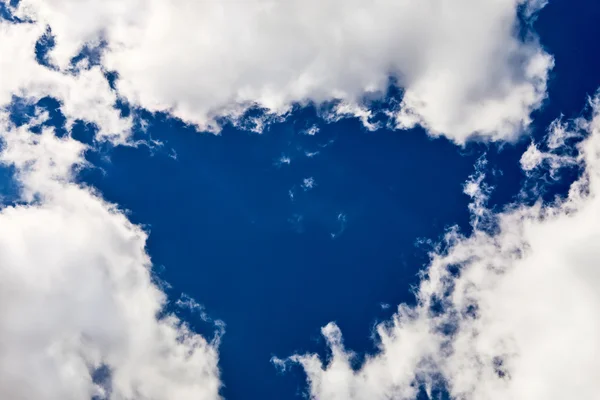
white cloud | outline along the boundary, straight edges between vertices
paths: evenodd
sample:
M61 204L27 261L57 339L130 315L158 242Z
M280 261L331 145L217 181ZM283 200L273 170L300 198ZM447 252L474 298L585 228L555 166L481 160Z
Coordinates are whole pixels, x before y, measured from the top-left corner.
M472 0L438 1L359 0L341 1L294 0L288 1L259 0L236 2L227 1L103 0L21 0L18 12L52 28L57 44L50 58L64 69L84 43L106 40L108 45L103 64L119 73L118 89L129 101L149 109L167 111L204 129L218 129L214 118L228 115L236 117L249 105L256 104L278 114L285 114L293 103L342 101L333 111L339 115L356 114L370 130L377 127L370 120L372 113L362 102L364 97L372 98L386 89L389 76L395 77L406 90L401 110L393 114L398 127L424 126L434 135L443 134L461 144L475 132L493 140L513 139L529 124L531 110L538 107L545 96L547 73L553 62L532 36L524 42L516 37L517 9L523 5L530 14L546 2L536 0Z
M16 128L8 122L4 113L0 119L0 134L3 144L0 160L3 164L14 166L23 191L23 204L0 209L0 350L0 397L10 399L85 400L95 397L110 400L142 399L155 400L217 400L220 387L217 342L210 342L190 330L174 315L159 316L166 304L166 296L153 281L150 260L145 250L146 233L131 223L120 210L104 201L92 190L73 183L73 171L84 164L83 153L85 146L70 138L57 138L50 128L34 135L27 126ZM103 385L93 379L97 370L103 371Z
M289 156L283 155L277 160L276 165L278 166L287 165L291 164L291 159Z
M316 183L313 177L307 177L309 178L304 178L301 187L306 191L313 189L316 185Z
M337 218L338 227L336 231L330 233L331 238L334 239L338 237L345 232L347 224L347 215L342 212L338 213L336 220Z
M581 133L576 130L569 129L568 124L564 123L561 119L557 119L550 125L544 146L550 151L541 151L536 144L532 142L520 159L521 169L533 178L540 178L538 171L542 170L547 172L552 179L560 178L558 174L563 167L578 166L578 160L571 156L570 152L563 152L568 148L567 141L573 139L581 139Z
M102 70L98 66L83 70L78 73L62 72L47 68L37 63L35 56L35 43L46 31L45 26L31 23L13 24L0 19L0 54L4 54L0 59L0 107L8 104L13 96L24 97L34 102L45 96L54 97L62 103L61 109L65 115L69 126L77 119L85 120L99 126L99 136L117 142L125 142L131 125L131 119L121 118L118 111L113 107L117 99L116 93L111 90Z
M552 128L547 145L555 155L569 149L553 146L558 136L588 134L578 147L579 155L568 160L585 168L585 174L571 186L568 198L551 205L515 205L506 211L495 215L485 208L486 189L476 173L465 189L474 199L474 217L474 233L466 238L454 230L447 234L445 243L432 253L432 258L417 292L418 307L401 306L392 321L378 325L379 352L369 358L357 369L352 368L352 353L343 347L340 330L332 323L322 329L332 353L326 365L315 355L296 355L286 362L300 363L307 373L311 398L322 400L352 399L356 400L415 399L415 382L431 390L444 381L453 399L470 400L501 400L505 399L560 400L568 398L596 398L600 389L598 378L600 345L600 272L598 268L600 231L600 98L592 101L593 115L591 119L575 121L568 126L562 123L562 134ZM476 224L486 217L489 224ZM277 364L285 366L285 361L277 360Z
M305 134L311 136L313 136L318 133L320 129L319 128L317 125L313 125L307 129L302 132Z

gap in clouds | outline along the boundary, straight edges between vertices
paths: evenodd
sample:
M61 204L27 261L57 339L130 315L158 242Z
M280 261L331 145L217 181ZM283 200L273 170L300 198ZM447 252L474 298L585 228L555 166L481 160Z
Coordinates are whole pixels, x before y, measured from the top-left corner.
M14 15L11 8L15 8L18 6L19 0L12 0L8 1L0 1L0 18L10 22L16 23L25 22Z
M85 43L78 54L71 58L69 68L69 72L76 72L80 69L85 69L94 66L102 66L102 57L107 45L106 41L101 39L98 43ZM51 27L47 27L46 32L36 41L35 50L36 59L39 64L51 69L59 70L52 62L50 55L51 51L56 47L56 38L52 31ZM113 81L110 86L114 89ZM107 79L112 80L107 75Z
M98 188L106 199L128 210L130 220L149 229L148 250L156 265L165 266L160 276L172 285L171 299L185 292L205 306L208 314L227 323L227 332L219 349L225 398L293 398L304 387L301 373L278 376L269 360L274 355L300 351L325 352L318 328L333 319L347 332L345 339L351 348L368 353L375 351L369 337L372 324L387 318L395 311L380 305L414 301L409 286L418 283L417 270L427 261L428 244L416 245L417 239L438 239L447 227L456 224L469 231L468 197L462 193L462 184L473 172L473 165L485 152L492 160L489 164L500 171L517 162L521 154L473 143L463 150L445 139L430 139L424 131L396 132L383 129L368 133L355 118L325 124L314 108L297 109L283 122L273 124L262 134L242 131L229 124L220 135L199 133L177 120L136 110L147 129L142 132L140 123L134 138L146 138L148 145L123 147L88 153L87 158L96 168L82 170L81 181ZM507 181L500 175L490 178L490 184L501 186L511 200L518 194L521 178ZM301 187L307 177L315 181L309 191ZM319 129L313 136L305 132L316 125ZM261 114L249 114L247 124ZM497 150L507 154L496 157ZM290 162L280 163L283 156Z
M559 115L564 114L566 119L578 117L585 106L587 96L593 96L600 85L600 54L593 45L588 46L600 33L600 29L597 22L600 18L600 5L593 1L583 0L557 0L550 1L540 13L534 25L534 29L539 35L541 44L547 51L555 56L555 64L550 76L548 87L548 95L543 108L533 113L535 125L539 128L547 126Z

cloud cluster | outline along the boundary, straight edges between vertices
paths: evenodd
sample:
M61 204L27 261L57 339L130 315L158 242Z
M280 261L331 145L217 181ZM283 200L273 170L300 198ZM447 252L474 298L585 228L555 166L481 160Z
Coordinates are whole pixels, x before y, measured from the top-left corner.
M538 44L533 34L522 34L518 16L520 9L526 19L546 2L535 0L456 0L452 1L342 0L327 1L307 0L198 1L130 0L21 0L16 13L51 29L57 43L49 58L60 69L66 69L83 46L102 43L106 44L103 65L119 73L118 90L130 102L148 109L166 111L203 129L218 129L218 117L238 117L250 106L260 106L275 114L283 114L294 104L341 102L332 112L342 115L357 115L368 127L373 128L368 100L385 92L391 76L405 91L402 104L389 112L396 127L405 128L419 124L435 135L445 135L461 144L475 133L494 140L512 140L530 123L529 113L545 98L547 74L554 61Z
M38 64L35 55L36 42L46 33L46 26L32 23L10 23L0 18L0 53L4 56L0 57L0 107L7 105L14 96L27 98L32 102L48 96L58 99L62 105L61 110L67 118L68 127L77 119L93 123L99 128L99 136L110 139L117 143L125 141L131 128L131 120L120 116L119 111L113 108L118 96L111 89L102 69L98 66L75 71L60 71Z
M30 131L48 117L40 113L24 126L16 127L9 122L6 113L0 116L0 136L2 140L1 163L14 169L22 194L21 201L0 211L0 397L10 399L84 400L95 399L117 400L136 399L159 400L218 400L220 386L217 345L192 331L174 315L165 312L166 296L153 280L150 260L145 250L146 233L130 222L118 208L105 202L93 190L73 183L73 175L85 162L83 156L85 146L69 137L58 138L50 128L42 128L40 134Z
M276 360L281 366L289 362L299 363L307 373L311 398L322 400L361 399L414 399L420 386L432 393L438 388L446 388L452 399L473 400L528 399L535 400L559 400L567 398L595 398L600 388L598 380L600 344L600 271L598 267L600 231L600 100L597 96L591 103L593 117L568 124L554 123L547 142L548 153L525 159L541 161L524 163L532 175L539 168L552 169L577 164L584 168L584 174L572 184L568 197L553 204L517 205L496 215L484 207L488 190L476 174L464 189L473 198L473 234L467 237L454 230L448 233L444 245L432 253L430 264L417 291L418 305L414 307L401 306L392 321L378 325L379 352L369 358L357 369L352 352L344 348L340 331L333 322L322 330L331 350L331 358L325 363L315 355L296 355L286 361ZM584 138L577 147L578 155L565 156L565 138ZM552 160L546 167L543 160Z

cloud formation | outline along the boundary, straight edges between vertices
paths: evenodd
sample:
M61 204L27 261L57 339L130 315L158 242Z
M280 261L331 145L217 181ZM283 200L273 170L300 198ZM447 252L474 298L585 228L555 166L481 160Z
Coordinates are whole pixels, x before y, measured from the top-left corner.
M0 136L3 145L0 155L1 164L14 168L23 197L17 205L4 207L0 213L0 397L10 399L86 400L93 399L119 400L134 399L161 400L219 400L218 341L208 341L192 331L177 316L165 312L166 296L153 280L150 259L145 250L146 232L131 224L121 210L105 201L93 190L73 183L74 172L85 164L83 156L85 146L69 137L58 138L50 128L42 128L41 134L30 131L48 117L41 112L25 126L16 127L9 122L5 112L0 117Z
M600 274L597 261L600 255L600 97L591 100L592 117L567 123L552 124L547 142L538 145L549 150L536 157L530 147L524 166L532 174L576 164L584 169L582 176L572 184L568 197L553 204L515 205L496 215L484 207L489 188L484 187L481 169L464 188L473 199L472 209L474 233L464 237L455 230L449 231L443 244L433 254L417 292L418 306L400 306L393 319L376 327L380 350L357 368L353 353L344 348L340 329L333 322L322 329L332 355L325 363L315 355L296 355L287 360L275 360L277 364L299 363L307 374L311 398L321 400L414 399L420 386L431 393L445 387L452 399L473 400L529 399L534 400L559 400L567 398L594 398L600 389L597 376L600 367L598 338L600 334ZM565 146L565 138L584 138L577 146L577 156Z
M37 63L35 49L37 41L46 33L46 28L43 24L23 23L10 23L0 18L0 53L4 55L0 59L0 107L9 104L14 96L27 98L31 103L48 96L55 98L61 102L61 110L67 118L67 127L71 126L75 120L79 119L95 124L99 129L98 135L102 138L108 138L117 143L125 142L131 128L131 120L120 116L119 111L114 108L117 98L116 93L111 89L102 69L98 66L78 70L60 71L46 67Z
M301 1L21 0L13 13L31 22L15 24L0 20L0 105L9 104L15 95L32 102L48 95L57 98L67 119L67 130L78 118L98 125L97 139L125 143L132 125L114 106L119 96L152 111L166 111L202 129L218 129L219 117L237 118L254 105L283 116L293 104L340 102L324 115L330 120L353 114L370 130L376 127L369 101L385 92L391 76L404 90L403 101L388 114L398 129L421 125L432 135L444 135L460 144L477 134L492 140L513 140L530 124L530 114L545 98L547 74L554 62L531 33L517 34L519 9L528 17L545 3L539 0L371 1ZM316 355L291 356L307 373L311 396L320 400L413 399L420 385L430 390L444 385L455 399L536 399L592 398L599 388L596 382L600 305L596 289L600 279L593 262L599 258L600 107L595 99L592 119L567 126L556 123L546 145L532 144L520 163L533 177L541 167L555 171L566 165L582 165L586 172L572 187L568 199L552 205L516 206L496 216L484 207L487 191L479 174L464 189L472 198L474 233L468 237L449 231L443 249L434 253L418 292L418 307L401 306L392 320L377 327L380 350L355 371L352 352L344 348L340 330L332 323L322 329L333 354L325 365ZM17 128L0 113L1 162L16 169L23 203L0 210L0 295L4 297L0 311L0 396L13 399L82 399L217 400L220 387L217 344L189 330L181 320L165 313L166 296L152 280L150 260L145 250L146 234L93 190L74 183L75 170L84 166L84 145L70 138L59 138L48 128L37 134L30 129L44 120L45 116ZM50 68L35 60L35 44L49 29L57 44L49 52ZM103 46L101 65L72 64L84 46ZM579 157L561 151L569 136L589 134L579 147ZM111 88L105 75L109 69L118 73L116 89ZM270 118L256 117L252 125L259 130ZM306 191L315 185L310 177L301 185Z
M218 129L217 118L225 116L238 117L250 106L260 106L275 114L283 114L295 103L342 101L332 112L339 115L357 115L368 128L374 128L367 99L383 95L392 76L405 91L402 104L390 113L396 127L407 128L419 123L434 135L445 135L461 144L475 133L493 140L513 140L530 122L529 114L545 97L547 74L554 61L540 46L532 33L519 35L519 11L527 18L546 3L538 0L457 0L453 1L341 0L322 2L315 0L274 1L270 0L232 1L96 0L21 0L15 13L36 22L41 27L49 26L57 42L49 58L60 69L66 69L84 45L106 43L103 66L119 73L118 92L132 103L154 111L166 111L203 129Z

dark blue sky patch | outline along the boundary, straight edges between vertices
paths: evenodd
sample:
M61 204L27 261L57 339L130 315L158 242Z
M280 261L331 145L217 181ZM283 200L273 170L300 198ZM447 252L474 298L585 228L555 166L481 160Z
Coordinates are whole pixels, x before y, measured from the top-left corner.
M35 115L36 111L36 107L35 102L30 100L14 96L10 104L8 105L7 110L9 114L9 118L12 123L16 126L21 126L25 124L31 120Z
M97 128L92 124L86 123L83 121L79 120L74 122L71 133L72 138L86 145L93 146L95 142L95 136L97 132ZM100 151L99 147L98 149L93 149L96 151Z
M14 96L7 108L9 115L9 119L15 126L19 127L27 124L31 124L31 130L35 133L39 133L43 127L52 128L57 136L61 137L67 134L66 125L66 119L60 108L61 106L60 102L54 98L50 97L44 97L38 100L19 97ZM44 120L38 125L34 124L35 118L45 112L48 118Z
M600 53L585 44L600 36L600 26L597 22L600 18L600 4L587 0L557 0L549 2L539 15L534 27L540 38L541 43L548 52L555 57L555 66L551 73L548 90L548 98L543 109L533 113L535 126L539 129L548 126L551 121L562 114L568 119L577 117L585 105L586 97L593 95L600 86Z
M105 76L112 90L116 90L116 83L117 81L119 76L117 72L115 71L106 71L105 74Z
M9 1L0 1L0 20L4 20L13 23L18 23L27 22L14 15L14 9L19 5L19 0L11 0Z
M0 205L5 206L15 206L21 203L20 199L20 195L21 187L17 181L15 174L16 172L14 167L0 164Z
M51 69L57 69L51 62L50 57L50 53L56 44L55 38L49 26L46 31L38 40L35 45L35 51L36 59L39 64Z
M372 324L389 316L396 308L382 310L380 303L394 304L413 301L409 285L417 282L417 271L427 262L427 255L414 245L417 238L438 238L448 226L458 224L468 231L467 197L462 192L462 184L473 171L473 164L486 147L472 146L466 153L445 139L432 139L419 129L412 132L365 131L356 120L345 120L332 124L320 124L317 135L305 135L306 123L316 111L300 109L284 123L275 124L262 135L226 127L221 135L197 133L180 122L157 115L149 121L147 137L164 143L162 147L114 148L109 161L93 160L101 169L83 171L82 180L99 188L106 198L131 211L131 221L147 225L150 232L148 248L155 264L166 266L161 276L174 287L173 296L184 291L204 305L210 316L226 321L227 329L221 348L221 365L227 398L289 398L302 384L303 377L297 373L276 378L270 356L286 356L298 351L324 351L317 329L335 319L343 329L348 347L362 352L375 350L369 337ZM308 189L304 184L306 179L313 178L314 186ZM291 163L278 163L284 155ZM239 374L239 369L252 373Z
M101 388L104 392L104 394L100 396L95 396L90 400L105 400L109 399L112 389L112 372L109 367L105 365L102 365L98 367L91 370L91 377L93 382Z

